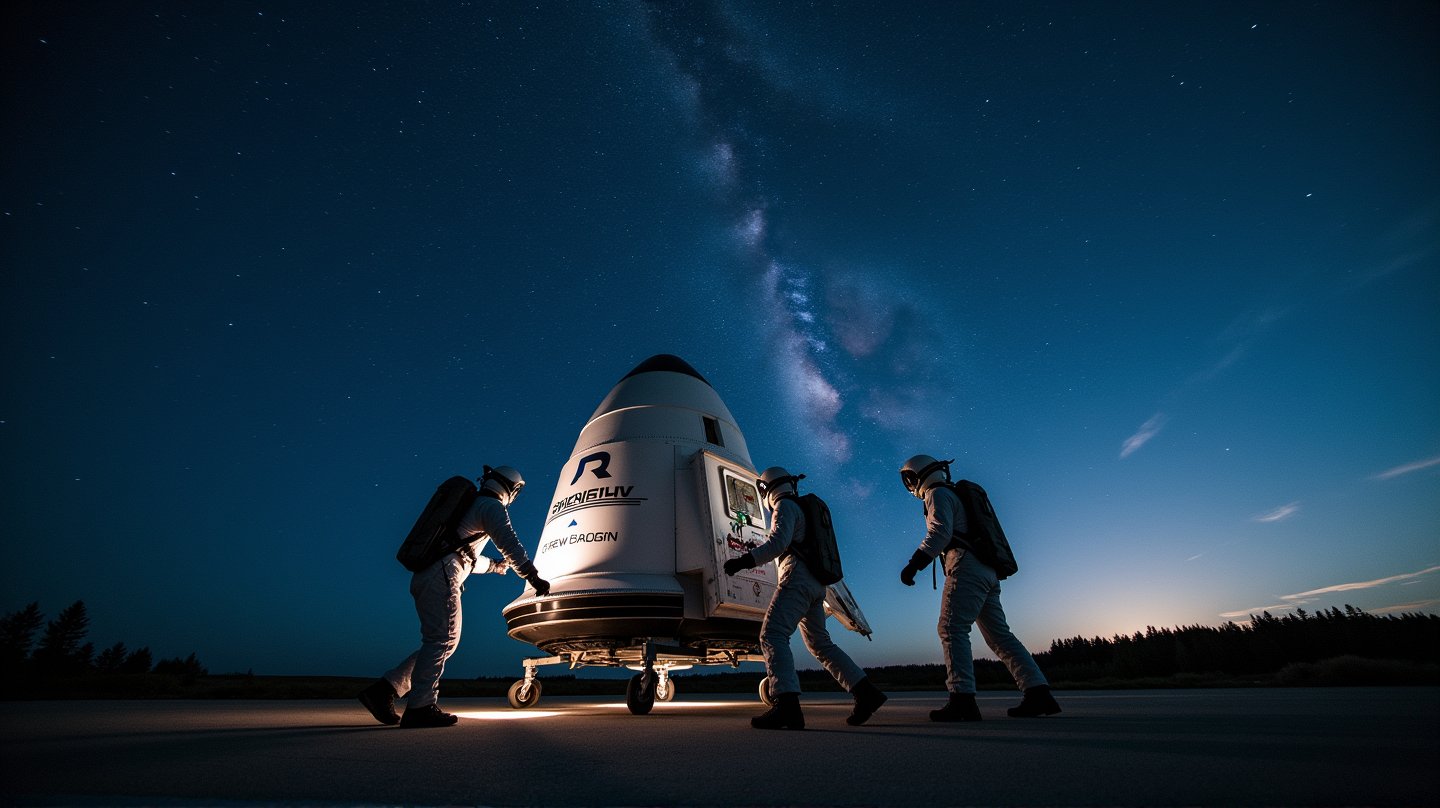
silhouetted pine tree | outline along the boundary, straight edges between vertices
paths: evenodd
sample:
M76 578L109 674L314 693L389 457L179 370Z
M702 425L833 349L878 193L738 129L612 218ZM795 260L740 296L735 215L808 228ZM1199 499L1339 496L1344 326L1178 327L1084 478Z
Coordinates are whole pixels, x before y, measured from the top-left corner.
M58 617L47 624L45 632L34 655L38 667L46 674L58 676L77 675L88 670L94 652L93 643L80 643L88 633L89 618L83 601L77 601L60 613Z
M100 674L117 674L129 655L124 642L118 642L114 645L102 651L96 658L94 664L96 672Z
M96 674L139 674L148 673L152 666L152 657L149 648L138 649L132 652L128 650L123 642L118 642L113 646L106 649L96 658L94 665Z
M150 672L153 664L152 654L148 647L143 647L131 653L120 667L118 672L125 674L142 674Z
M38 610L38 600L17 611L7 613L0 620L0 675L9 676L17 675L29 658L36 634L44 620L44 615Z
M204 668L192 652L188 658L182 659L177 657L170 659L162 659L154 665L152 673L176 676L185 684L193 683L197 677L208 675L208 670Z

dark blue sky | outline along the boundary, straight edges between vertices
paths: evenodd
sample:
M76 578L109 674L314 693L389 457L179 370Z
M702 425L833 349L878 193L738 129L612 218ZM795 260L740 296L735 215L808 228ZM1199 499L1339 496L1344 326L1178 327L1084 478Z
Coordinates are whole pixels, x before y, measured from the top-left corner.
M92 639L198 655L214 671L370 674L386 668L416 644L415 616L393 550L440 479L509 463L530 481L512 516L532 551L556 477L585 419L622 374L652 353L678 353L711 380L740 423L758 466L786 464L832 504L846 554L847 581L876 629L875 642L844 640L863 663L938 661L935 592L900 587L896 575L923 532L918 504L901 488L895 469L917 451L957 458L956 471L990 490L1023 568L1004 588L1012 625L1038 651L1053 638L1244 618L1246 610L1333 606L1435 611L1440 594L1440 16L1433 4L670 4L543 3L483 5L25 4L4 11L3 378L0 400L5 611L38 599L50 614L79 597L92 606ZM516 579L478 579L466 593L466 635L451 674L510 674L533 648L505 639L499 609L520 590Z

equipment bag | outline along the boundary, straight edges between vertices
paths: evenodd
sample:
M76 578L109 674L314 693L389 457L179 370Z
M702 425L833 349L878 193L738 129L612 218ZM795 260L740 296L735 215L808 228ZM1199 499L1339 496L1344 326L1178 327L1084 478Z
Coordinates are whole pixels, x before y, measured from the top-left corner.
M998 579L1004 580L1018 571L1018 566L993 508L984 489L980 486L968 480L962 480L948 486L955 492L964 508L968 530L962 533L957 531L956 535L974 552L978 559L995 570Z
M843 576L840 555L830 512L825 502L813 493L797 498L806 521L805 540L799 544L798 551L812 573L821 584L827 586L841 580Z
M442 482L397 552L397 559L407 569L413 572L424 570L439 559L468 543L458 534L458 526L473 504L479 492L473 482L463 476L456 476Z

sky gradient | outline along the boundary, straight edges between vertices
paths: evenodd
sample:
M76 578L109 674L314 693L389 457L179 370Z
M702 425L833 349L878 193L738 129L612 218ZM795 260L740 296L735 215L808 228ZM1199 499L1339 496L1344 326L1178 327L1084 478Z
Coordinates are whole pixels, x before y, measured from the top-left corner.
M415 647L418 626L395 549L438 482L488 465L515 465L529 481L511 516L532 553L557 476L584 421L618 379L650 354L677 353L709 379L739 421L757 466L786 465L832 506L851 588L875 630L874 642L836 635L863 665L939 661L936 592L897 581L924 525L895 471L913 453L940 455L989 491L1022 567L1003 589L1012 628L1037 652L1052 640L1350 604L1376 611L1440 609L1440 11L1432 4L805 4L218 5L30 3L4 11L3 306L0 499L7 561L0 575L0 610L39 600L49 614L82 597L92 609L92 640L197 656L214 672L377 675ZM521 590L518 579L479 578L467 588L465 634L449 675L509 675L534 648L505 638L499 609Z

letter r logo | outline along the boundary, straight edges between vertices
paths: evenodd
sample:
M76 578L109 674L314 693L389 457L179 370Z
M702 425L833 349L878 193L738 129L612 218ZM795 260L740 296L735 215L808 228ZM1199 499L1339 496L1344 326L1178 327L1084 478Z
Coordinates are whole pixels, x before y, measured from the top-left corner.
M581 459L571 483L572 485L576 483L585 470L587 465L593 461L597 462L598 466L591 471L596 478L607 478L611 476L607 470L610 460L610 453L601 451L591 454Z

